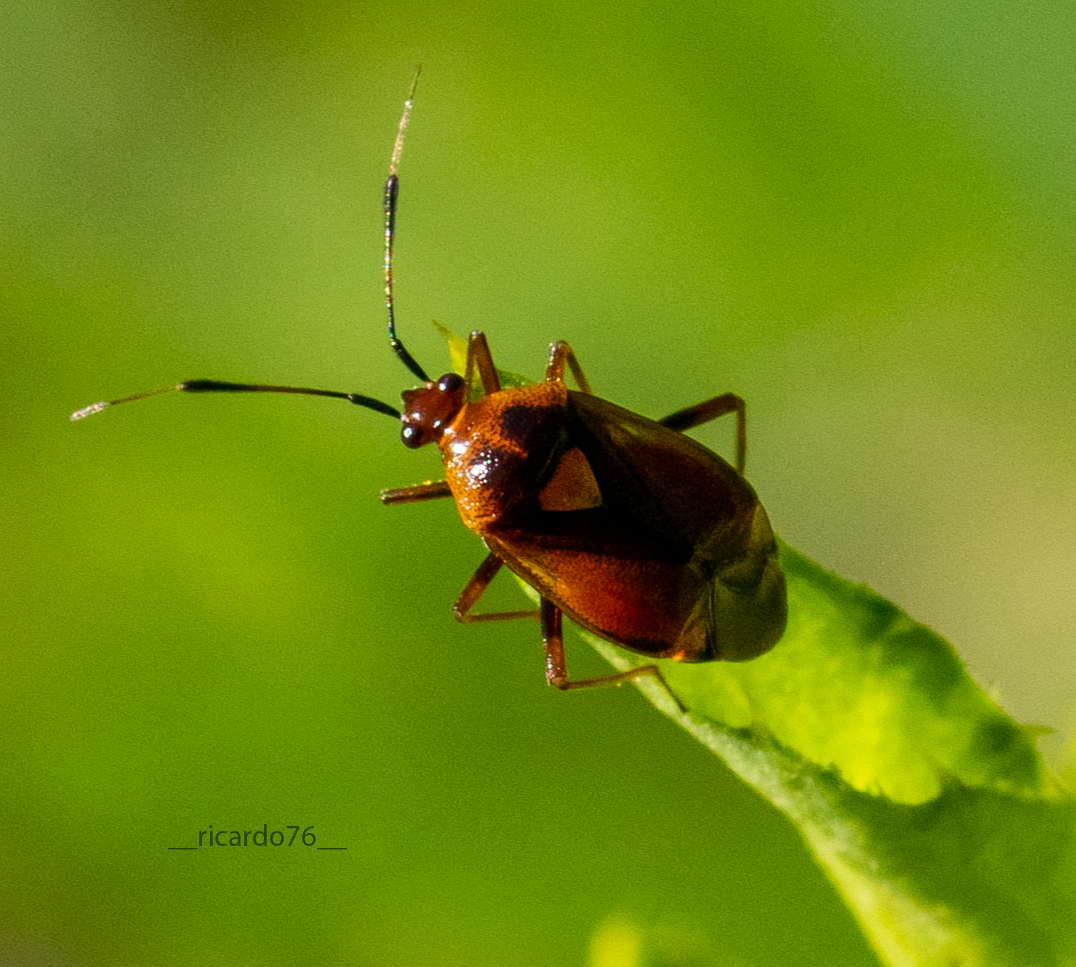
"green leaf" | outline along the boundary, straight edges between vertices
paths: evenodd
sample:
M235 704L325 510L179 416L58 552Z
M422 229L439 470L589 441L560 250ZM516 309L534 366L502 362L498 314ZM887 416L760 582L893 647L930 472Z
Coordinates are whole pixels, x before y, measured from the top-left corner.
M647 678L638 683L654 703L723 759L792 820L860 922L884 962L893 965L1055 965L1076 963L1076 806L1048 776L1029 734L1005 715L970 679L952 648L942 638L866 588L842 580L782 544L781 559L789 587L789 628L773 651L749 662L688 665L657 661L670 686L690 711L683 715L660 686ZM619 670L647 661L585 633L585 638Z
M780 557L789 588L789 626L778 649L746 663L714 663L698 668L665 663L669 683L691 709L710 722L737 729L764 729L783 747L824 768L833 768L853 789L885 796L898 803L919 804L938 798L946 781L1033 797L1046 793L1046 774L1030 736L993 704L967 675L957 655L946 641L867 588L854 585L828 572L783 544Z
M467 342L458 336L451 330L434 320L433 325L440 335L445 338L447 342L453 371L460 375L465 375L467 352Z

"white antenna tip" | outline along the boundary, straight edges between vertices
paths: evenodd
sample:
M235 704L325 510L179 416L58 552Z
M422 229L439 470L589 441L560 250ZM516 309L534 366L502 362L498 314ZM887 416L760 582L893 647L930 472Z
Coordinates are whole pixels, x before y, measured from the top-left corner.
M97 413L111 405L109 401L100 401L79 410L71 414L70 419L76 421Z

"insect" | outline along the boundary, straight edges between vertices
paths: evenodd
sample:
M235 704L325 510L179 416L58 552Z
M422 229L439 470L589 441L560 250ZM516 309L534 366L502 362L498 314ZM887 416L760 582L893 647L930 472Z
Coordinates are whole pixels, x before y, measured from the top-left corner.
M299 387L197 380L90 406L71 415L76 420L111 406L169 392L256 392L316 395L342 399L402 421L402 441L409 449L436 443L444 460L445 480L381 492L384 504L453 498L465 525L482 538L490 552L467 583L453 610L461 623L538 617L545 651L547 682L561 690L622 683L648 674L667 686L657 666L650 664L594 678L571 680L567 674L562 627L563 614L594 634L644 656L692 662L753 659L771 649L782 636L786 622L786 592L775 539L766 513L743 473L746 453L745 403L729 392L654 421L595 396L571 347L564 340L553 344L543 383L503 389L484 333L470 334L464 376L452 372L433 382L396 335L393 289L393 247L399 183L398 166L418 78L416 74L400 120L383 197L385 225L384 280L390 347L422 385L403 393L403 411L365 395ZM538 610L475 614L474 607L504 564L539 593ZM736 468L682 432L721 416L736 414ZM565 378L570 371L578 389L569 389Z

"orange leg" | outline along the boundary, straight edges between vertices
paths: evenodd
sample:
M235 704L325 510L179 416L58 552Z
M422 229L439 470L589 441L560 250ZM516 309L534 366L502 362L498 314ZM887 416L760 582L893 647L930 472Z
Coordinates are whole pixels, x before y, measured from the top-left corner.
M654 665L639 666L622 672L581 680L568 680L562 630L562 612L548 599L542 597L540 614L544 649L546 654L546 677L548 683L564 691L572 689L612 685L617 686L644 676L652 676L661 684L683 713L687 711L666 681L659 668Z
M676 412L658 421L662 425L681 432L706 423L734 411L737 415L736 442L737 446L736 469L742 474L745 468L746 456L746 405L742 398L732 393L727 393ZM593 394L572 347L565 341L561 340L552 345L545 381L563 381L566 368L570 369L580 389L585 393Z
M566 341L561 340L551 346L550 360L546 370L545 382L563 382L566 364L569 367L580 389L585 393L593 395L590 386L572 349Z
M453 607L453 613L457 620L463 623L470 623L501 620L512 620L524 618L537 618L540 612L534 610L471 614L471 610L488 587L503 565L501 559L490 553L469 580L459 598Z
M486 337L483 332L475 330L471 333L469 338L466 368L464 377L467 388L467 399L471 399L471 391L476 366L485 395L499 391L501 386Z
M416 502L427 500L452 497L452 494L445 480L435 482L429 482L409 487L383 490L380 494L381 502L387 505Z
M626 671L593 678L573 681L568 679L562 629L562 612L549 599L541 598L540 611L518 611L472 614L471 610L503 566L502 560L491 553L485 559L468 582L453 608L454 617L462 623L469 623L539 617L541 621L543 644L546 655L546 681L564 692L571 689L621 684L645 676L655 677L669 694L682 712L688 711L670 688L660 670L654 665L639 666Z
M700 425L732 412L737 413L737 424L736 439L737 449L736 470L742 474L745 468L746 454L746 406L743 399L732 393L727 393L675 412L657 421L662 425L681 432Z

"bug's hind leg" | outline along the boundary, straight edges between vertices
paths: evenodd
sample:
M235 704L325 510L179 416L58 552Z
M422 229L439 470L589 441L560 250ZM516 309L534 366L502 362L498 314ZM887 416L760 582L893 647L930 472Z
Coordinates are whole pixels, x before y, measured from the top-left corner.
M726 414L735 412L737 416L736 441L736 470L742 474L744 470L746 458L746 404L742 398L732 393L726 393L675 412L657 421L662 425L681 432L699 426Z
M453 608L453 614L460 623L471 623L501 620L512 620L524 618L538 618L539 612L535 610L472 614L471 609L488 587L503 565L502 560L490 553L471 577Z
M541 622L543 645L546 656L546 682L563 691L574 689L621 684L646 676L654 677L669 694L681 712L688 712L670 687L656 665L639 666L625 671L588 679L570 680L567 675L562 626L562 612L549 600L542 597L539 611L518 611L472 614L471 610L499 572L504 563L495 555L490 553L471 577L453 608L454 617L462 623L470 623L539 617Z
M625 682L648 676L655 678L668 693L681 711L686 713L686 709L672 690L656 665L639 666L622 672L582 680L570 680L567 675L562 628L562 612L549 600L542 597L540 612L543 642L546 655L546 677L549 684L563 691L572 689L612 685L619 686Z

